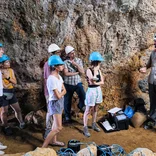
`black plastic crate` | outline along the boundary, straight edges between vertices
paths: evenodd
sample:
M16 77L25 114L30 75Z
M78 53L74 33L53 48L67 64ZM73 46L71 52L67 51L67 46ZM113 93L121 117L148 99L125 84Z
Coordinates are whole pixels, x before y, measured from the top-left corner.
M116 124L117 128L117 129L122 130L127 130L129 127L129 119L125 116L127 115L121 114L117 115L115 115L113 116L115 124Z

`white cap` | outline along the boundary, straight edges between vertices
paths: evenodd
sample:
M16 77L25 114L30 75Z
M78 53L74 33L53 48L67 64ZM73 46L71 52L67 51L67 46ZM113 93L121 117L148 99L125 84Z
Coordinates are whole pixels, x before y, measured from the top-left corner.
M65 49L66 54L68 54L74 50L75 49L71 46L66 46Z
M48 48L48 51L49 53L54 52L60 50L60 47L59 46L55 44L51 44Z

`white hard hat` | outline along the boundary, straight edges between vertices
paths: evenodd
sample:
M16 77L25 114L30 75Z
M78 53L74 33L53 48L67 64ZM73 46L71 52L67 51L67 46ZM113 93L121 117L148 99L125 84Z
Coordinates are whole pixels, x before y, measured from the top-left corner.
M65 49L66 54L68 54L74 50L75 49L71 46L66 46Z
M59 46L55 44L51 44L48 48L48 51L49 53L54 52L60 50L60 47Z
M156 41L156 32L154 35L154 41Z

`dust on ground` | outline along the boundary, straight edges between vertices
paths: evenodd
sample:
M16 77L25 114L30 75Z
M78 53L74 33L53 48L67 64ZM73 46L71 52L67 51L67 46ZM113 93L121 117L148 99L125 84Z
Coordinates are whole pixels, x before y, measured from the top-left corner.
M109 145L114 144L118 144L123 147L126 152L127 153L128 153L135 149L139 147L143 148L147 148L153 151L154 152L156 152L156 131L155 129L151 130L146 130L142 127L140 128L136 128L129 126L129 130L123 130L115 132L107 133L105 133L101 128L101 132L97 132L93 131L90 126L89 130L91 133L91 137L87 138L84 136L82 131L83 127L83 121L79 119L75 121L71 124L69 124L63 125L63 129L60 133L57 140L65 142L67 146L68 141L72 139L76 139L80 141L85 143L90 142L94 142L98 145L107 144ZM34 150L37 147L41 147L43 142L43 134L44 130L38 129L34 129L34 127L29 125L26 129L22 130L21 130L16 127L12 130L14 130L14 135L12 136L5 136L1 131L0 136L0 141L6 145L9 147L5 150L5 154L24 153ZM49 146L49 147L54 149L55 151L59 150L59 147L55 147ZM85 145L82 145L81 148L85 147Z

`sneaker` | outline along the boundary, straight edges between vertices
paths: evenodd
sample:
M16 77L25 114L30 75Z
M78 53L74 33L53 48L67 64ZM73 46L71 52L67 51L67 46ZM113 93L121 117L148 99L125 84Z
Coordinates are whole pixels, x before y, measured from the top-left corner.
M3 150L7 148L7 146L6 146L1 143L0 144L0 150Z
M23 129L27 126L26 125L23 121L22 123L20 123L19 127L21 128L19 129Z
M0 155L4 155L5 153L5 152L0 150Z
M100 129L100 127L99 129L96 123L92 123L92 129L98 132L102 131Z
M3 127L2 130L3 131L5 135L9 136L13 134L13 132L11 128L9 127Z
M87 137L90 137L91 135L88 130L88 127L86 125L83 130L83 134Z

